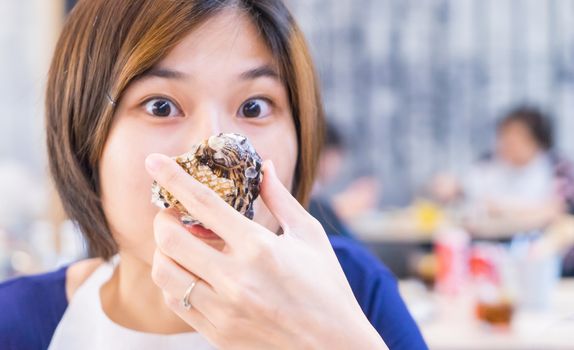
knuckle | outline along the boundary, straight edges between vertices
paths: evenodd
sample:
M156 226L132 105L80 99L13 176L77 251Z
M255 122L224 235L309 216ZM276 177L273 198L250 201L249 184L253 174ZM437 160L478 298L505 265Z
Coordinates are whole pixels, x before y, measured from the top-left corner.
M228 319L235 315L236 308L246 302L248 298L248 294L247 290L246 290L251 283L250 278L246 272L240 272L233 277L233 282L229 284L227 291L228 292L227 299L229 303L228 307L224 310Z
M252 260L259 261L264 260L268 258L272 255L272 249L271 245L268 241L261 237L261 239L257 239L250 243L250 247L248 257Z
M153 220L153 224L154 232L159 230L163 224L163 220L165 220L163 213L163 211L159 211L155 216Z
M266 304L261 296L260 289L255 279L251 278L248 276L243 276L238 282L234 290L230 299L231 301L231 306L226 310L229 312L227 319L241 319L243 314L246 312L259 314L262 312L266 311Z
M170 225L169 224L169 218L165 212L163 211L159 211L155 216L153 220L153 227L155 238L158 239L158 235L164 231L168 230Z
M223 313L221 318L217 322L217 328L219 332L223 337L222 341L232 343L232 341L237 335L244 334L244 332L246 317L241 314L237 309L233 311L227 311ZM229 349L230 347L223 346L222 349Z
M230 288L228 292L229 292L228 299L230 303L230 304L225 310L226 318L230 318L234 316L235 313L234 306L240 304L243 298L243 293L244 293L239 285L240 284L236 284L231 288Z
M248 254L248 263L254 266L260 266L265 268L266 270L275 271L280 267L280 258L277 250L274 245L272 241L265 239L261 239L254 241L252 246Z
M229 318L243 319L245 314L253 314L264 317L270 315L270 306L265 300L258 291L257 288L252 285L245 285L241 286L241 290L236 292L236 299L234 302L235 307L230 308L230 311L234 317Z
M167 293L164 292L163 295L164 301L167 306L171 309L174 310L178 309L180 305L180 301L176 298Z
M179 182L181 178L181 170L174 166L167 166L169 167L165 167L164 174L164 180L166 184L171 184Z
M203 206L208 206L213 202L215 193L209 188L204 185L200 185L195 188L194 195L195 201L199 204Z
M233 330L233 324L236 323L235 319L235 315L232 311L228 311L226 312L226 316L221 319L220 319L217 325L218 329L220 330L222 334L229 334L230 331Z
M163 228L156 231L156 242L159 248L164 252L168 253L174 252L179 245L180 241L179 237L174 231L167 228Z
M161 288L165 287L169 284L170 280L170 276L166 269L161 265L162 263L155 262L152 266L152 279L156 285L157 285Z

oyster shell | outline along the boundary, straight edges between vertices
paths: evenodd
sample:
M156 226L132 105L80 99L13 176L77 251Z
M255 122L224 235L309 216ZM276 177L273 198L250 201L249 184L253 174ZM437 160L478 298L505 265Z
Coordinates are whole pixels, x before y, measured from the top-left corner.
M246 137L236 133L223 133L210 137L202 142L193 146L190 151L174 158L179 165L189 174L202 183L208 186L230 205L249 219L253 219L254 213L253 204L259 194L262 177L261 169L262 160ZM175 207L181 214L181 219L184 224L196 224L201 222L194 219L176 198L164 188L154 181L152 185L152 203L161 208Z

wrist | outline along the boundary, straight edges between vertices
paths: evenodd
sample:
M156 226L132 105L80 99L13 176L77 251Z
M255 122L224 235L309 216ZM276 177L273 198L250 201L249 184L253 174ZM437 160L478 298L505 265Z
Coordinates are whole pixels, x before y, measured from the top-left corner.
M343 350L350 349L359 349L372 350L388 349L382 338L364 315L363 317L345 322L338 320L331 320L328 322L322 322L316 325L315 331L312 336L305 340L305 349L339 349Z
M365 316L362 324L358 323L355 331L349 334L349 345L355 345L351 348L364 349L370 349L377 350L388 349L382 338L377 331L371 324ZM341 347L342 350L344 347Z

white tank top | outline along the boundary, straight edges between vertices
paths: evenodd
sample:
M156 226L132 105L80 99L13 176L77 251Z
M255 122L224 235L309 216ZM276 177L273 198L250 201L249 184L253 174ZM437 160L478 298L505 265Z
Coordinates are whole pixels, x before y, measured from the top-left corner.
M115 266L113 262L101 264L76 291L56 329L48 350L60 350L77 349L90 350L95 349L120 350L139 349L137 350L158 349L215 350L200 333L191 332L167 335L139 332L120 326L109 319L103 310L99 293L102 285L111 278Z

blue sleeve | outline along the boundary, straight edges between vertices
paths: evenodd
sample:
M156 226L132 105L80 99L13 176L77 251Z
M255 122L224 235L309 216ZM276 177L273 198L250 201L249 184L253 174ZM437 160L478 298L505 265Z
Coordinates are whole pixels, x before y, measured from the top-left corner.
M387 345L391 350L400 349L428 349L415 322L400 295L396 278L378 259L359 243L351 239L338 236L330 236L330 240L341 265L355 295L364 313L382 337Z
M21 277L0 284L0 349L12 350L47 349L53 334L67 306L67 301L65 291L65 267L60 270L40 275Z

